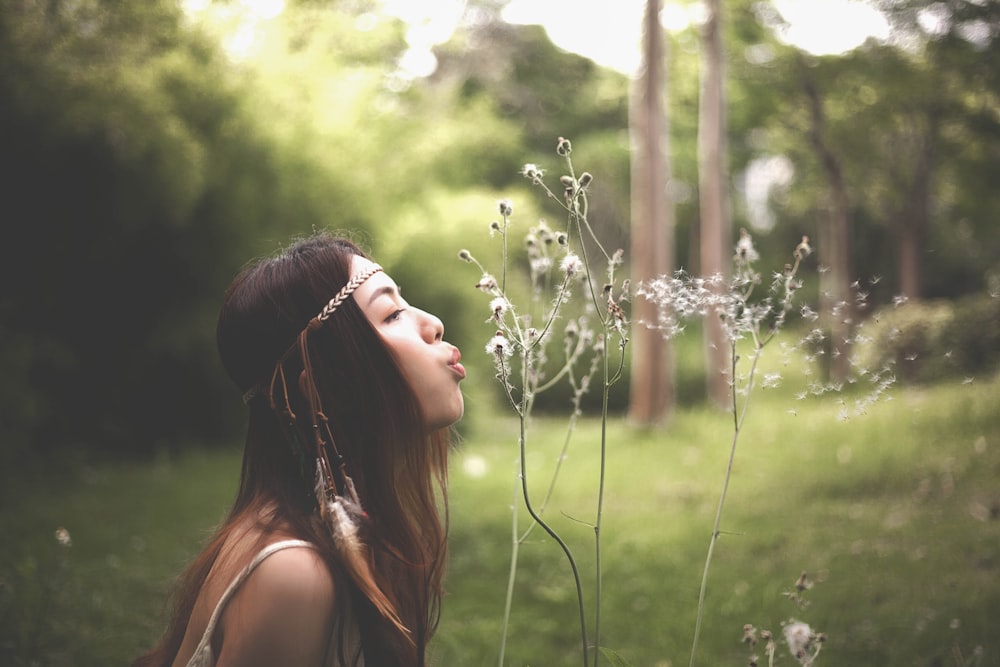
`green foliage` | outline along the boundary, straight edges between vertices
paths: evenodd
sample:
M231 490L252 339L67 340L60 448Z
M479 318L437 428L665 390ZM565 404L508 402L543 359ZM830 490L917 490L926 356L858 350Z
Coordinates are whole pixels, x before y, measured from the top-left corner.
M842 422L826 397L802 401L795 416L788 412L790 394L780 388L763 390L755 408L769 418L749 422L711 584L701 664L744 664L741 629L747 622L779 632L776 621L797 615L830 636L818 664L898 667L951 665L958 652L969 657L982 646L981 666L1000 661L1000 643L993 628L1000 606L995 584L1000 553L1000 503L995 482L1000 472L999 378L978 377L973 386L952 382L905 389L867 417ZM0 664L45 664L53 667L125 664L155 640L164 626L164 592L232 500L239 468L238 447L204 453L160 454L153 463L54 466L0 470L0 619ZM636 431L614 417L610 425L615 450L609 462L602 643L633 665L680 664L689 649L693 605L725 456L723 438L729 428L713 409L679 410L668 434ZM493 665L498 643L509 552L511 487L517 445L513 420L492 413L478 417L482 427L453 454L451 468L451 552L441 626L432 644L434 665ZM573 596L563 561L540 534L523 545L509 666L578 664L576 627L563 621ZM590 511L597 452L573 447L549 515L585 558L593 532L576 520ZM565 420L537 418L532 429L539 448L528 464L541 485L562 445ZM783 596L804 568L817 583L809 592L810 608L801 613ZM600 422L583 420L577 442L593 441ZM53 532L62 525L73 541L67 550L57 543ZM794 664L779 640L777 665ZM37 641L29 644L18 638L30 627Z

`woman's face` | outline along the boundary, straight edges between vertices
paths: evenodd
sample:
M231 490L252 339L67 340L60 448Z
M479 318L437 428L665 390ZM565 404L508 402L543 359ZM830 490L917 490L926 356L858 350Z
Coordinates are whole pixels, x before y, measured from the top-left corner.
M402 373L415 393L431 432L449 426L460 419L464 410L464 400L458 384L467 374L460 362L459 349L443 340L443 323L436 317L410 305L403 299L395 282L385 272L377 272L352 293L355 301L395 357ZM356 255L352 262L352 275L356 275L372 265L372 261Z

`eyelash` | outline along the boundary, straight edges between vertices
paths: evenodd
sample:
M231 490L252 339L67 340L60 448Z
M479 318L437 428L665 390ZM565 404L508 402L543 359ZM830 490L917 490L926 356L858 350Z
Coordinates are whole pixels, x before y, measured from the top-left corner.
M397 309L391 314L386 318L386 322L389 322L398 320L400 316L404 311L406 309Z

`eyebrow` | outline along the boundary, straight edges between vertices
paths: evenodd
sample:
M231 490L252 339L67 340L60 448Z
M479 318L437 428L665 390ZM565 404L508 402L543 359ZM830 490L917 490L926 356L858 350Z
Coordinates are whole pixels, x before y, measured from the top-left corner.
M393 296L398 293L398 287L394 285L386 285L376 289L371 295L368 300L366 307L371 305L378 297L385 295Z

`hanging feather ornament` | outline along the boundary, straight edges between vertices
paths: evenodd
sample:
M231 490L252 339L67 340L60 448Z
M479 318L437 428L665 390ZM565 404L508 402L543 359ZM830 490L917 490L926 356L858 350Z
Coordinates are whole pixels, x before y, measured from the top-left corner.
M368 550L359 536L359 528L367 517L363 509L352 479L340 468L344 494L337 493L336 486L332 478L332 471L326 458L321 454L316 460L315 492L321 520L331 534L340 559L351 578L380 613L392 623L405 636L411 635L392 604L375 582L369 559Z
M342 555L361 554L363 550L358 534L359 526L365 516L352 479L342 471L344 494L337 494L335 484L331 477L331 470L325 457L319 456L316 460L316 469L315 492L321 519L328 529ZM349 560L355 560L352 556Z

